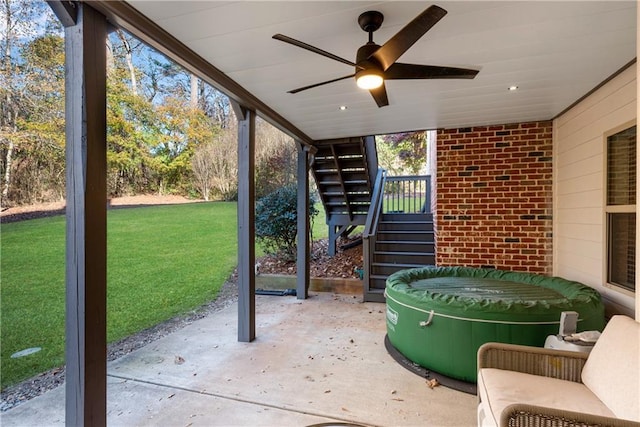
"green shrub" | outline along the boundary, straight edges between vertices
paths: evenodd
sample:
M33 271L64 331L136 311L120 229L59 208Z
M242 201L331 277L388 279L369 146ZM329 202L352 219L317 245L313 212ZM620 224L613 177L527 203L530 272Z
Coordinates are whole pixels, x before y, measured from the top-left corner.
M256 216L255 223L257 240L262 246L266 253L283 255L287 260L294 260L296 256L297 218L297 185L288 185L262 197L256 204ZM315 207L314 199L310 197L309 217L312 222L318 211Z

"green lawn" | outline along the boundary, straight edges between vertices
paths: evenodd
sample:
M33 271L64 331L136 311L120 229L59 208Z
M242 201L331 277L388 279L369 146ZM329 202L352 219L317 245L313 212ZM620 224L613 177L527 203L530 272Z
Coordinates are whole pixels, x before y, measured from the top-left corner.
M384 199L383 210L384 213L398 211L407 213L411 213L420 212L425 202L424 196L417 198L411 196L407 196L400 199L392 197L387 197Z
M214 202L181 205L112 210L108 211L108 341L113 342L172 317L185 313L215 298L218 290L237 264L237 230L236 203ZM6 387L54 367L64 365L65 269L65 216L59 216L2 225L1 232L0 281L1 388ZM316 217L313 234L315 239L328 236L321 204L321 213ZM26 357L11 359L12 353L32 347L42 347L41 351ZM258 247L255 254L259 256L263 253Z
M111 210L108 215L108 341L112 342L177 315L193 309L214 298L218 290L235 267L237 258L236 204L216 202L131 209ZM65 218L60 216L2 225L1 286L1 382L2 388L64 363L64 322ZM10 354L31 347L42 347L42 351L26 357L12 359Z

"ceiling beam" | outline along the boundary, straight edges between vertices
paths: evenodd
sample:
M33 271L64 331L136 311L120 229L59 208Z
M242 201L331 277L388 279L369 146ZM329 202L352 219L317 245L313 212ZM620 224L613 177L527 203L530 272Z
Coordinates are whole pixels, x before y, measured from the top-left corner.
M123 0L100 0L91 2L91 6L106 16L112 24L129 32L142 41L168 57L189 71L197 75L205 81L228 96L233 101L247 109L253 110L268 122L303 144L310 147L315 153L314 140L307 135L282 116L228 76L196 53L129 4Z
M47 3L59 20L64 27L70 27L76 25L77 21L77 17L78 11L77 9L78 5L78 1L62 0L46 0Z

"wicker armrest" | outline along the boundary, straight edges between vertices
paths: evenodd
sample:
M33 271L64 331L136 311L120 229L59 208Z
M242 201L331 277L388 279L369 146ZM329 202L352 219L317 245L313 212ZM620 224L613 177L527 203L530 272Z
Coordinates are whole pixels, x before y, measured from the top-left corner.
M581 382L581 373L588 356L586 353L574 352L517 345L500 343L485 343L478 351L478 369L487 368L494 368L501 369L577 382Z
M640 423L633 421L595 415L542 407L533 405L521 404L514 404L505 408L501 415L500 426L517 427L531 427L535 426L556 427L594 426L601 427L640 427Z

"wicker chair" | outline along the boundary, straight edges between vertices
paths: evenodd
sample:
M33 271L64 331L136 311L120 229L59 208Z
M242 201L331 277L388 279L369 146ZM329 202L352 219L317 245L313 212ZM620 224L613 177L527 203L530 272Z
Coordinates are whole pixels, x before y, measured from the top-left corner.
M640 354L638 350L640 339L640 324L625 316L614 316L590 354L498 343L487 343L478 350L478 394L479 398L478 424L484 426L492 425L533 427L578 426L609 426L640 427L640 389Z

